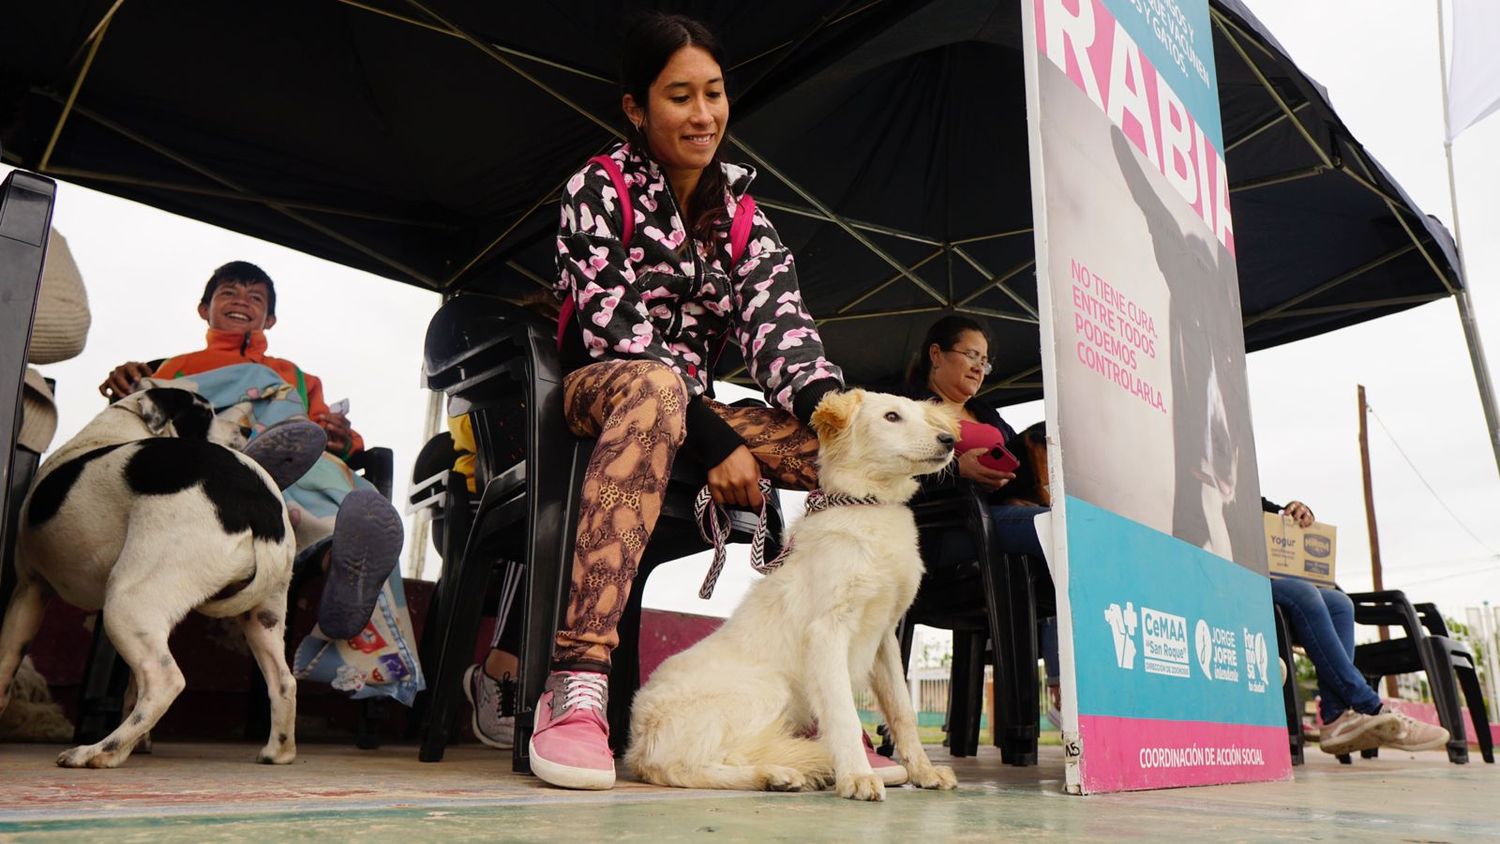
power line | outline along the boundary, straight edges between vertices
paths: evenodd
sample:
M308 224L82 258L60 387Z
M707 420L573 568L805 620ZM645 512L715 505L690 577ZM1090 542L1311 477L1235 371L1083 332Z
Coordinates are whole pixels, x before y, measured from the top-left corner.
M1500 553L1490 546L1465 524L1441 497L1423 475L1376 412L1373 407L1367 404L1366 406L1370 414L1380 426L1399 453L1423 485L1460 528L1493 556L1500 557Z

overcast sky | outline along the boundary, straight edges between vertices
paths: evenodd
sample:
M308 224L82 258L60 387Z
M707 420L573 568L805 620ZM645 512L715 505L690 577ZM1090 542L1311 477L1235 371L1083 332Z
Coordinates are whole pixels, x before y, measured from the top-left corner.
M1375 494L1387 587L1407 589L1418 600L1436 600L1451 617L1484 599L1500 602L1500 485L1454 304L1445 300L1384 319L1250 356L1250 382L1263 492L1274 501L1299 498L1311 504L1320 519L1339 526L1339 581L1350 591L1370 587L1369 553L1357 447L1356 383L1364 383L1380 421L1370 421ZM369 443L393 447L400 495L421 439L426 394L419 388L421 338L439 297L263 242L65 184L60 187L54 225L67 236L87 284L95 318L87 349L78 359L44 368L60 382L61 443L103 406L95 387L118 362L154 358L201 348L204 328L194 309L211 269L232 258L259 263L278 282L278 324L270 333L271 351L323 378L329 402L348 396L353 423ZM1451 224L1444 157L1435 7L1431 1L1250 0L1250 5L1307 73L1327 87L1342 119L1424 210ZM1500 342L1500 164L1484 151L1500 148L1500 116L1493 116L1457 139L1455 155L1470 282L1482 332L1493 351ZM719 614L731 608L752 576L739 556L733 557L710 605L695 598L706 560L698 557L660 569L647 594L648 604ZM1018 427L1041 418L1040 402L1005 411ZM1397 442L1432 487L1430 492L1399 451Z

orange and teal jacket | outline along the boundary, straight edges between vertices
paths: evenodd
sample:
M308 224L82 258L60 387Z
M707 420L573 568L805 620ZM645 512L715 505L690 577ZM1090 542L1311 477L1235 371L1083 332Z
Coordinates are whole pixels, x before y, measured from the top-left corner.
M329 412L320 379L302 371L294 362L266 355L268 344L263 330L246 333L208 329L206 338L207 346L201 351L173 357L163 361L153 377L175 379L225 367L248 363L260 364L273 370L289 384L295 385L310 418L315 420ZM363 438L356 432L351 431L351 447L342 457L364 450Z

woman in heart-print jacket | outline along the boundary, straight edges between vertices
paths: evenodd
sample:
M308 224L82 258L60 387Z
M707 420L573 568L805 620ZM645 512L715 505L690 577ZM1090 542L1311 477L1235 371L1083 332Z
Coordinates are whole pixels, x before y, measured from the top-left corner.
M554 646L552 670L536 712L531 744L531 769L549 784L577 788L610 788L615 776L605 716L611 651L638 565L659 514L672 465L681 448L707 469L709 489L717 503L758 508L762 477L786 488L809 489L816 485L817 440L807 425L822 396L843 387L841 370L827 360L814 322L803 305L792 255L765 216L744 199L754 171L719 159L729 111L719 44L701 23L683 16L651 13L636 20L624 37L621 73L627 142L591 161L568 181L562 193L557 285L565 316L559 338L565 368L564 412L573 434L597 439L583 485L568 608ZM741 349L749 376L762 388L772 407L728 407L711 398L713 365L728 342ZM502 699L478 689L473 699Z

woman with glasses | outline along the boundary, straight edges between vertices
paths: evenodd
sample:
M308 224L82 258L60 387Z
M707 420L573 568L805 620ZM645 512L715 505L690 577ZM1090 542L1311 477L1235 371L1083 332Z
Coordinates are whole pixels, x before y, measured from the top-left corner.
M996 549L1003 553L1023 554L1044 560L1047 556L1035 526L1035 517L1051 509L1015 498L1017 469L1006 470L993 453L994 445L1003 445L1019 458L1024 452L1021 439L992 406L976 397L993 368L988 355L988 338L979 322L963 315L949 315L932 324L907 373L907 393L913 397L940 400L959 412L962 422L955 463L957 476L988 491ZM954 531L943 536L934 558L927 560L929 568L959 564L974 559L975 549L966 532ZM1058 667L1055 625L1043 624L1041 645L1048 672L1049 717L1059 720L1057 688ZM923 496L956 483L951 469L923 479ZM1040 476L1038 483L1043 490L1048 479Z

